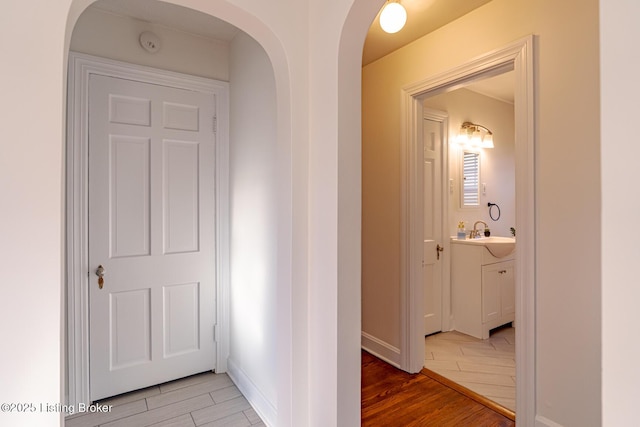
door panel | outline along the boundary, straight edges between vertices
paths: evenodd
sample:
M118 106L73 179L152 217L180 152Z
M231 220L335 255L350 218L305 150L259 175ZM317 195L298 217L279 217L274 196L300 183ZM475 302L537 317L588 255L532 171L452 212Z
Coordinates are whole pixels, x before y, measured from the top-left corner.
M508 261L503 263L504 268L501 271L500 285L501 287L501 302L502 314L503 316L515 313L515 274L514 261Z
M89 87L89 163L90 367L90 398L95 400L216 368L213 337L215 314L215 191L215 136L213 129L215 98L209 94L92 74ZM105 270L102 289L94 272L100 264Z
M424 334L428 335L442 330L442 269L438 250L442 243L442 223L441 206L442 202L441 179L441 147L443 136L443 122L427 119L423 119L423 128L424 159L423 168L423 208L424 212L423 225L424 240L423 249L424 311Z
M200 304L199 297L200 295L198 283L189 283L187 284L166 286L163 288L164 296L164 318L166 323L164 329L164 357L171 357L193 351L198 351L200 335L199 330L199 310Z
M501 315L500 308L500 286L499 263L482 267L482 288L481 292L482 308L482 319L483 323L486 323L498 321Z
M150 201L150 178L149 173L150 139L145 137L133 137L117 135L109 136L109 148L110 154L108 175L111 181L108 188L110 209L110 250L111 258L150 255L150 213L149 209Z
M164 141L164 164L163 169L164 183L163 187L164 219L163 241L165 254L171 254L197 251L199 244L199 225L200 221L198 208L199 204L199 184L198 168L199 160L198 145L188 141Z
M151 347L150 288L124 292L115 292L110 295L109 314L110 323L109 338L109 346L111 350L110 361L111 359L110 369L115 370L129 367L143 363L151 362Z
M137 98L125 95L109 94L109 121L112 123L117 123L133 125L147 126L151 126L151 100L147 98Z

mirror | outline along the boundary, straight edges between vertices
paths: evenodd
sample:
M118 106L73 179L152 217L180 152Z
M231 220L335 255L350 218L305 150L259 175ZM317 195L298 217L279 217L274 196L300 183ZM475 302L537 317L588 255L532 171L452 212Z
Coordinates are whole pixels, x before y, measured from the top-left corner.
M461 168L462 174L460 182L461 182L461 208L475 208L479 207L480 201L480 153L471 151L463 150L462 153Z

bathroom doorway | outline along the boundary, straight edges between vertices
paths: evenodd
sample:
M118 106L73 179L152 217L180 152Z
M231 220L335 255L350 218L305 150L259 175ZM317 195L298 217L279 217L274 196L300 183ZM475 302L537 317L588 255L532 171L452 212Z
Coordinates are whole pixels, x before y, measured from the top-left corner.
M405 129L403 168L407 171L406 195L417 194L418 180L422 178L417 153L421 153L422 142L422 121L425 99L509 72L514 72L515 188L520 196L515 203L515 215L518 220L518 240L516 253L515 298L516 313L515 318L519 333L515 336L516 346L516 398L519 412L532 411L534 384L532 380L533 365L531 355L534 347L533 296L533 222L531 216L534 211L533 188L533 109L532 38L526 38L461 66L447 73L429 78L405 88L403 95L405 103L403 122ZM408 231L403 237L406 249L407 281L404 294L407 320L403 350L408 352L408 364L404 368L410 372L418 372L424 367L425 345L423 323L420 314L424 313L423 300L423 273L421 263L415 262L417 254L422 252L422 220L421 203L408 201L407 215L403 219ZM443 241L444 253L451 253L451 242ZM446 282L443 295L451 294L450 284ZM451 314L450 322L455 323L455 313ZM444 191L449 191L447 182L444 186ZM451 259L445 255L446 263Z
M424 246L423 261L424 282L425 368L491 401L507 409L505 415L515 417L515 329L511 326L514 316L514 251L490 259L482 270L466 259L460 259L462 254L483 255L486 250L482 244L487 238L469 240L468 236L474 225L491 236L507 237L515 227L515 184L514 73L511 71L428 97L424 99L422 193ZM491 147L473 147L466 141L460 141L461 124L480 122L491 134ZM462 243L456 235L460 223L466 224L465 239ZM470 283L460 286L461 275L468 265L471 277L464 278ZM491 286L494 276L503 286ZM480 272L487 270L486 287ZM450 244L449 251L444 251L444 241ZM481 315L486 311L487 320ZM489 328L494 330L488 337Z

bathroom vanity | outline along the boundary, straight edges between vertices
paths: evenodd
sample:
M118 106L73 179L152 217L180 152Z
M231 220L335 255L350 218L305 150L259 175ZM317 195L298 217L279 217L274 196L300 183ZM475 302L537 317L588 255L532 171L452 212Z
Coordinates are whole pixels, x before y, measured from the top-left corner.
M488 339L490 330L515 320L515 239L506 237L490 237L486 238L460 240L451 238L451 276L452 306L455 330L482 339Z

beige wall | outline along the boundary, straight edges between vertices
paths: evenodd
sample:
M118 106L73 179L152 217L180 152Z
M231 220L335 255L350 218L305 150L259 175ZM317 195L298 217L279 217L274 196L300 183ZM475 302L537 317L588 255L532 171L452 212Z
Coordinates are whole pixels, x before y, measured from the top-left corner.
M600 417L600 350L600 255L598 250L600 213L599 168L598 40L597 36L598 4L595 0L562 2L495 0L455 22L365 67L363 75L363 331L397 347L400 340L399 285L400 193L400 89L405 85L419 81L501 47L528 34L536 35L536 190L537 212L536 217L537 257L536 276L537 408L540 419L568 425L598 425ZM568 230L591 230L584 237L566 238ZM583 355L577 360L573 355L577 352Z
M448 229L444 231L444 237L456 235L458 221L464 221L468 232L472 228L475 221L480 220L487 222L493 236L510 236L510 227L516 227L515 208L515 148L514 107L512 103L499 100L464 88L427 98L424 103L425 107L447 112L449 125L448 134L450 143L458 135L462 122L469 121L486 126L494 133L494 148L480 150L480 206L475 208L461 208L460 198L461 192L461 161L462 149L455 144L450 144L448 152L449 177L452 187L449 193L449 216ZM491 212L496 221L491 219L487 202L498 204L500 214L498 219L498 208L493 207ZM482 192L486 187L486 193Z
M364 331L396 347L400 347L400 306L399 293L400 267L399 263L400 239L400 89L405 85L419 81L447 70L534 32L531 16L533 10L531 2L514 2L495 0L481 8L395 52L368 65L363 68L363 226L363 319ZM483 22L483 32L474 31L475 22Z

